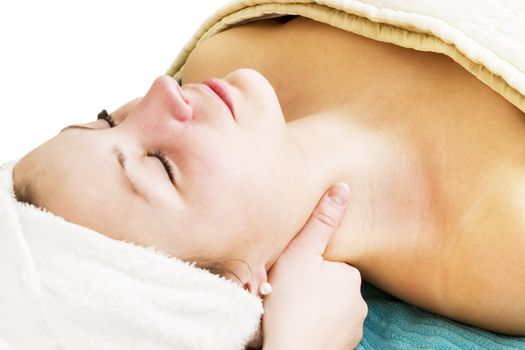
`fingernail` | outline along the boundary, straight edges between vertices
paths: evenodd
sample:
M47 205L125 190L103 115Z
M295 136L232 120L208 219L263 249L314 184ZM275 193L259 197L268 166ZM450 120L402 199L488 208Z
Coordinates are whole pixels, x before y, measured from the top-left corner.
M328 197L333 203L337 205L342 206L346 205L349 200L349 186L345 183L341 182L333 186L328 193Z

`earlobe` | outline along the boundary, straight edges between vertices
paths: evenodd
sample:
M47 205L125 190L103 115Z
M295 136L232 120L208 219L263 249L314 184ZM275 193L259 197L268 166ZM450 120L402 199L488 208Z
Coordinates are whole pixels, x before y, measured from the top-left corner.
M262 264L256 267L252 267L251 275L248 280L243 283L243 287L250 292L250 294L261 296L269 294L268 289L269 283L267 283L267 273L264 264ZM265 291L268 294L264 294Z

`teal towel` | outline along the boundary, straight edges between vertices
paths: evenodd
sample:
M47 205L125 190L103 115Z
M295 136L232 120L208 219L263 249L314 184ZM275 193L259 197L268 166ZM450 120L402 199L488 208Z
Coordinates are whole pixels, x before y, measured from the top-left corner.
M415 349L460 350L525 349L525 337L515 337L503 335L468 326L425 311L412 305L407 304L392 296L383 292L367 283L363 283L362 293L369 309L367 317L365 321L363 338L356 349L363 350L404 349L402 350Z

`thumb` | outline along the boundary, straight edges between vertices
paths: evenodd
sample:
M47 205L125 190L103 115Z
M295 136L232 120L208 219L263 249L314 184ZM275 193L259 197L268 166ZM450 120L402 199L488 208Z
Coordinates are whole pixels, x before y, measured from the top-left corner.
M309 219L303 228L287 247L298 248L318 255L322 255L332 235L338 227L343 215L346 210L349 199L349 188L346 183L342 182L331 187L329 191L323 196Z

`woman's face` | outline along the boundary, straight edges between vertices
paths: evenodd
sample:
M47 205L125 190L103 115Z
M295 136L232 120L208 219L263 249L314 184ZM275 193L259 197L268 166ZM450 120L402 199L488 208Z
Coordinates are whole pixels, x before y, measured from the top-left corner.
M301 156L297 145L289 135L278 100L272 87L262 75L252 69L239 69L222 78L232 101L234 117L226 104L209 88L202 84L186 84L181 87L169 75L157 78L145 96L132 101L113 113L117 125L113 127L103 120L68 128L27 155L18 164L14 172L15 185L29 179L39 205L67 220L95 230L111 237L161 249L172 255L183 259L194 257L214 259L235 258L254 264L262 263L268 268L295 233L290 231L292 224L287 218L291 212L300 189ZM159 157L164 155L172 169L173 182Z

